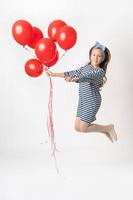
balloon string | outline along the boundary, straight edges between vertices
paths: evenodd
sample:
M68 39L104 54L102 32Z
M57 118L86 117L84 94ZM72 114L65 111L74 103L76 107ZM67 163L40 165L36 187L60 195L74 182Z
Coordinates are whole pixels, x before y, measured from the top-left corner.
M67 51L66 49L65 51L61 56L59 59L60 60L66 55Z
M23 47L30 55L36 59L36 58L29 49L28 47L24 46ZM67 51L66 49L63 54L60 56L59 61L66 55ZM54 59L55 59L56 55L57 57L57 54L55 54L54 58L51 58L53 59L49 60L50 62ZM47 63L47 62L46 61L46 63ZM44 65L45 65L45 64L44 63Z
M36 58L29 49L28 47L23 46L23 47L32 57Z
M58 174L59 172L59 170L57 164L55 152L57 150L56 148L55 137L54 132L53 117L53 104L52 106L53 100L53 86L51 77L49 77L50 83L50 88L49 97L48 108L49 114L47 120L47 124L48 132L50 139L50 143L51 147L52 155L54 158L56 169Z

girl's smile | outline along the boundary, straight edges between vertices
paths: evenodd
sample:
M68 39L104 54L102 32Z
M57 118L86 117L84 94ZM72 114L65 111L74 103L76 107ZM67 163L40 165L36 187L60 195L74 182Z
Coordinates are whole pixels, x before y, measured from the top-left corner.
M102 52L102 50L100 49L95 49L95 47L92 51L90 59L91 63L91 65L95 67L99 67L99 66L102 62L103 57Z

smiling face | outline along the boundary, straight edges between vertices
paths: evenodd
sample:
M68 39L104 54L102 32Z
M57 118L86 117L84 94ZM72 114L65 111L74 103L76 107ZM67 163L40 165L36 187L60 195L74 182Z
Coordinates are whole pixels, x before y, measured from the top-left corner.
M102 50L100 49L93 48L92 52L91 53L90 59L91 65L95 67L99 67L99 66L102 62L103 61L103 57Z

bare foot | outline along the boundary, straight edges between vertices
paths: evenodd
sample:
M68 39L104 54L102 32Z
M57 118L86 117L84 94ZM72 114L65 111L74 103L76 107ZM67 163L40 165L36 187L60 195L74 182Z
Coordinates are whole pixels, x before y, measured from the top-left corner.
M113 144L113 139L108 132L104 132L104 133Z
M110 123L109 128L108 134L112 139L113 140L117 141L117 136L116 132L114 128L114 126L115 125L111 124Z

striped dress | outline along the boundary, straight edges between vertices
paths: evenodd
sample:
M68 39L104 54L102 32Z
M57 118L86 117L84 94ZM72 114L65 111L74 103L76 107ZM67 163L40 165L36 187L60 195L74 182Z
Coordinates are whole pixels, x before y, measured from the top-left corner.
M90 123L96 120L96 115L100 107L101 103L101 95L99 89L99 87L102 82L105 72L102 68L98 67L99 68L94 68L92 65L88 64L79 69L70 71L64 72L64 76L67 77L75 77L79 78L79 82L78 80L79 86L79 97L77 113L76 117L80 117L81 120L85 122Z

